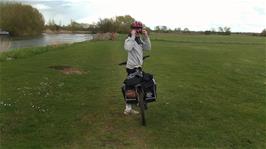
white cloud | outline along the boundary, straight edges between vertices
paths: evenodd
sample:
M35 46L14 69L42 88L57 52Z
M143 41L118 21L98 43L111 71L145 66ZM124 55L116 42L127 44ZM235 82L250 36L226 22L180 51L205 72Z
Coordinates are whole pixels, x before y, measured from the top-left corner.
M144 1L140 0L129 1L121 0L111 0L113 1L97 0L93 1L91 0L90 3L92 6L93 10L90 10L93 16L84 17L79 20L90 22L97 21L96 18L113 17L111 16L130 14L138 20L143 21L147 25L151 27L158 25L165 25L172 28L179 27L187 27L193 30L205 30L218 27L219 26L227 26L231 27L233 31L241 31L260 32L264 28L266 28L266 17L265 13L259 13L256 9L260 8L260 12L265 12L265 1L261 0L203 0L199 1L191 0L170 0L156 1L148 0Z
M34 5L31 5L39 10L47 10L52 8L48 6L43 4L32 4Z
M163 0L161 1L149 0L85 0L26 0L27 2L31 2L37 8L46 15L45 18L52 18L56 15L60 15L65 17L61 17L63 23L68 23L71 18L80 22L90 23L95 22L100 18L112 17L120 15L124 15L128 14L144 23L152 28L157 25L165 25L171 28L180 27L182 28L187 27L192 30L205 30L222 26L227 26L231 27L232 31L255 32L261 32L263 28L266 28L266 0L202 0L198 1L194 0ZM51 4L56 2L60 3L60 7ZM53 13L49 12L53 10ZM49 7L53 8L49 9ZM39 5L44 4L46 5Z

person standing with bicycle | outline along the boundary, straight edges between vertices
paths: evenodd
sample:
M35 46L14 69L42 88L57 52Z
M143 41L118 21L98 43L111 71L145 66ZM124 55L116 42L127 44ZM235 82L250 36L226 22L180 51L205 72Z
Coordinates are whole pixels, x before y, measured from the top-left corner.
M129 75L139 70L142 70L143 60L143 51L146 50L151 50L151 43L147 31L143 29L143 25L142 23L138 21L134 21L131 25L131 31L128 37L125 41L124 46L125 50L128 52L128 56L126 66L126 70L128 75ZM132 109L132 105L127 103L126 104L126 108L125 106L124 114L127 115L131 113L134 114L138 114L139 112L135 110Z

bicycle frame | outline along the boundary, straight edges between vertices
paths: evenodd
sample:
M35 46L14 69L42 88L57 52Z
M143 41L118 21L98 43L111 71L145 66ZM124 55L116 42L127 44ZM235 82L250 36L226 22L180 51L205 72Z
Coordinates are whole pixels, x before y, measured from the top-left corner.
M145 111L147 108L147 102L146 104L144 97L145 99L144 95L145 97L144 93L145 95L143 88L141 84L137 84L136 86L135 84L135 89L137 96L137 102L140 108L141 116L141 121L143 126L147 125L146 124L145 115ZM121 63L117 65L125 65L126 63L127 62L123 62ZM144 55L143 60L151 56L149 56L148 54L148 56L145 56ZM137 74L138 73L142 72L142 70L137 70ZM140 75L142 75L141 73Z

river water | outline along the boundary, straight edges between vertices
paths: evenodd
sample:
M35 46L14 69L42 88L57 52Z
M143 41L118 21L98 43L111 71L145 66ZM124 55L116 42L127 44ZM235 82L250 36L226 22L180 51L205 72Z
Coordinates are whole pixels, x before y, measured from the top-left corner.
M90 34L51 34L43 33L42 35L37 37L31 38L13 39L9 37L5 36L0 36L0 51L5 51L19 48L36 47L51 45L55 45L59 44L70 43L81 42L91 40L93 39L93 36Z

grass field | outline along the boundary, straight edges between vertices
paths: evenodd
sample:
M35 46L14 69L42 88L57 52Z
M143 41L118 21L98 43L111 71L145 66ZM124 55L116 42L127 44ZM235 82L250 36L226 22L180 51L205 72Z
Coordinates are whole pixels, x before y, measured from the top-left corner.
M0 104L0 148L28 149L47 148L51 149L68 148L133 148L137 149L152 148L266 148L266 51L265 46L266 38L247 36L219 36L160 34L152 34L152 51L147 53L152 56L145 61L144 68L146 72L153 72L158 84L158 97L157 102L149 104L149 108L147 112L147 127L140 126L140 117L135 115L127 116L123 115L124 104L120 88L122 82L125 77L126 73L123 67L116 65L126 59L126 53L123 49L123 40L113 41L93 41L53 47L25 49L7 53L0 54L1 76L0 81L1 85ZM79 68L87 73L67 75L48 67L55 65L67 65Z

